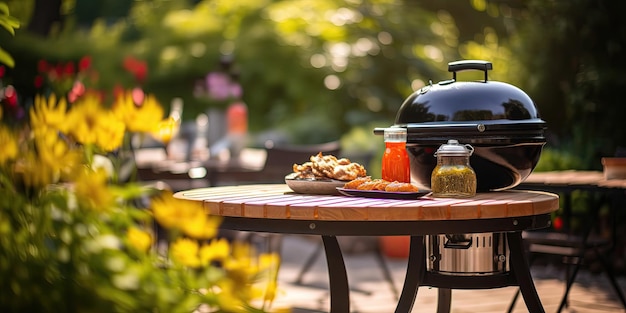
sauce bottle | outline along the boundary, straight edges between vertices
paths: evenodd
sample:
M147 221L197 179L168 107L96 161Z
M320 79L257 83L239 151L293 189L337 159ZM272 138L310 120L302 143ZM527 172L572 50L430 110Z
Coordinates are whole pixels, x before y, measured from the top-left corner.
M445 144L441 145L435 154L437 158L437 165L434 169L431 175L431 187L434 197L443 197L460 198L471 197L476 194L477 182L476 174L470 165L469 159L474 150L472 146L468 145L461 145L457 140L451 139Z
M407 132L405 128L385 128L384 133L385 151L382 158L382 179L393 182L394 181L410 183L410 166L408 154L406 148Z

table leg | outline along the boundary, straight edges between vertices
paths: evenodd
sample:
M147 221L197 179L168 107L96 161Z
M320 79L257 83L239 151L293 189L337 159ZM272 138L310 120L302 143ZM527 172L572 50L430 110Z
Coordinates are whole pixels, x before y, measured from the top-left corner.
M538 296L530 271L524 250L521 232L512 232L507 234L508 242L510 250L510 262L511 270L520 288L523 298L530 313L545 313L545 311Z
M445 288L439 288L438 291L438 298L437 313L450 313L451 305L451 289Z
M330 313L345 313L350 311L349 287L345 265L340 247L335 236L324 236L323 234L322 238L324 245L328 269L330 289Z
M562 215L563 213L562 220L563 224L562 227L562 231L565 233L570 233L571 231L572 215L572 207L571 192L565 192L563 195L563 208Z
M426 268L424 236L411 236L409 257L407 263L407 269L404 283L398 304L395 311L397 313L411 312L417 293L420 284L423 280Z

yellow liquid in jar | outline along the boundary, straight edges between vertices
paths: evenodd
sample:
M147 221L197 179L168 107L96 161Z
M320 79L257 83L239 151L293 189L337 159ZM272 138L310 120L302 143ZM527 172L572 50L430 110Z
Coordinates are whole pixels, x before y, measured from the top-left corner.
M431 178L431 188L435 197L447 197L460 198L471 197L476 194L476 186L477 184L475 172L470 167L463 165L438 165L433 171Z

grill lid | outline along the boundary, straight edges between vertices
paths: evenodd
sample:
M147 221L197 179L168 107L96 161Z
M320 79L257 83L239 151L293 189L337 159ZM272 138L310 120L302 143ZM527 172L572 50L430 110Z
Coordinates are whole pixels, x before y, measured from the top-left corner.
M396 115L395 127L406 127L408 135L407 142L423 139L448 138L471 139L475 142L488 140L499 141L523 140L528 141L544 141L543 132L545 128L545 122L539 118L538 112L531 98L519 88L506 83L488 80L488 71L493 68L491 62L478 60L464 60L448 63L448 71L453 73L452 79L429 85L422 88L412 94L404 101ZM484 81L471 81L459 82L455 79L457 72L465 70L479 70L484 71ZM382 134L381 129L374 129L375 134Z

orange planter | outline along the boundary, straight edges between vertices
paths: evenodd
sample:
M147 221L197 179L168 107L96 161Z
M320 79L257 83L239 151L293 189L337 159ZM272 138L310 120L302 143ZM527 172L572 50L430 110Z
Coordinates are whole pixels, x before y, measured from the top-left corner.
M397 258L404 259L408 258L409 254L410 240L410 236L379 236L379 243L382 254L390 258Z

